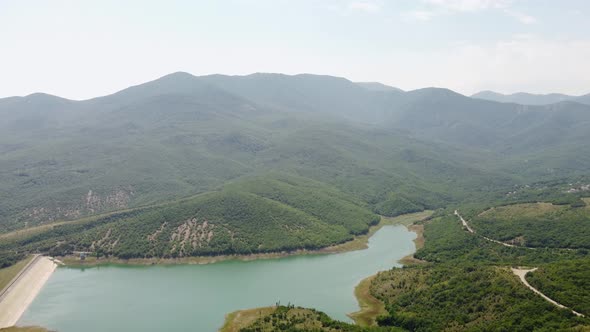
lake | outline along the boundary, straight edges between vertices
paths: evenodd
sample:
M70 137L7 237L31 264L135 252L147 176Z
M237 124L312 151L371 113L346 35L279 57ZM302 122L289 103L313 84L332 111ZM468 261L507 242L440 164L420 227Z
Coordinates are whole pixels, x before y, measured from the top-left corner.
M359 310L353 289L363 278L398 265L397 260L415 251L413 240L417 236L402 225L383 227L370 238L368 249L343 253L323 255L304 255L252 261L228 261L203 265L135 266L112 265L87 268L58 268L37 297L21 318L18 325L37 325L61 332L148 331L215 331L223 324L225 315L236 310L273 305L277 302L315 308L325 312L333 318L345 321L351 321L345 314Z

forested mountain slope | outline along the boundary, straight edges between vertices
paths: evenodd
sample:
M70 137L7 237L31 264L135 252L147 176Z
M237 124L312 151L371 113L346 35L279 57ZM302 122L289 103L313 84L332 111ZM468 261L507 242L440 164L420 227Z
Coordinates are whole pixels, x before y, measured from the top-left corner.
M378 223L380 218L368 210L365 203L332 187L307 179L281 174L270 174L260 179L254 178L229 184L221 190L157 206L64 224L36 234L9 237L0 243L0 252L15 249L21 252L39 250L56 255L65 255L75 251L88 251L100 256L108 255L120 258L179 257L205 255L261 253L302 249L317 249L351 240L354 235L366 233L369 227Z
M532 107L472 99L448 90L430 88L407 92L401 90L368 88L341 78L313 75L256 74L247 76L214 75L198 77L185 73L176 73L111 95L83 101L73 101L42 94L0 99L0 225L0 229L7 231L60 220L72 220L99 213L168 202L200 193L219 190L230 182L245 183L256 194L266 198L283 197L284 186L270 190L263 179L276 171L294 176L301 181L315 181L353 199L367 211L388 215L442 207L455 202L503 197L514 186L536 181L538 177L567 178L587 171L590 164L587 144L590 107L574 103Z

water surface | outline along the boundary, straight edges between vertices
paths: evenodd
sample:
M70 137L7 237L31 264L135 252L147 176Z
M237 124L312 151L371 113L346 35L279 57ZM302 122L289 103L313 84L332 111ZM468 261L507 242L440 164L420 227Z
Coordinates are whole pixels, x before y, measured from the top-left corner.
M398 260L414 251L414 235L403 226L385 226L369 239L369 249L351 252L327 255L309 255L251 261L231 261L202 265L144 266L104 266L89 268L58 268L19 322L19 325L38 325L61 332L148 331L215 331L222 325L226 314L235 310L272 305L279 301L283 304L291 303L299 306L314 307L339 320L351 321L345 314L359 310L353 291L360 280L377 272L399 265Z

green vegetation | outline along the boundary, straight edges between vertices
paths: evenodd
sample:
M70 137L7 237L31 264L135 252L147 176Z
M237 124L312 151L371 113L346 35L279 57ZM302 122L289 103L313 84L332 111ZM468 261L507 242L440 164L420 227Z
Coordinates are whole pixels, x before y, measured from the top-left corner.
M407 199L394 194L390 194L388 198L384 201L376 205L375 209L377 213L387 216L396 216L398 215L416 212L424 210L424 207L413 203Z
M13 278L29 263L33 256L30 256L8 267L0 268L0 290L4 289Z
M546 295L560 303L573 309L587 316L590 316L590 258L568 261L563 261L542 266L536 271L527 274L527 281L534 287L538 289Z
M276 175L278 176L254 179L246 181L242 181L227 187L247 192L285 204L304 211L313 216L329 224L342 226L355 235L367 233L369 225L373 225L379 222L379 218L365 209L366 204L357 198L347 195L340 191L318 182L297 177Z
M397 326L412 331L513 331L534 330L553 331L576 327L589 322L578 318L566 310L559 309L538 296L523 286L508 269L490 266L437 264L426 266L416 266L379 273L373 282L371 292L385 303L389 314L379 318L379 325L384 326Z
M0 198L4 205L0 212L0 230L5 231L65 220L75 220L85 216L166 202L200 193L217 190L229 182L245 176L261 178L278 171L324 182L373 206L395 193L414 204L428 208L440 207L458 195L458 191L448 192L451 186L469 190L472 186L505 187L509 182L507 176L474 169L454 157L457 152L445 147L436 147L391 130L368 127L331 115L310 113L305 110L285 111L281 105L271 108L258 106L257 96L237 96L225 90L232 86L216 87L189 76L175 75L110 96L83 102L68 102L47 95L13 100L9 103L0 103L0 116L4 117L0 129ZM353 89L363 95L370 93L353 85Z
M498 207L488 210L472 219L471 224L477 232L493 239L522 246L545 248L583 248L590 249L590 210L582 200L578 199L571 205L554 205L546 203L535 203L504 206Z
M0 329L0 332L48 332L50 331L40 327L7 327L9 328L4 328Z
M587 249L569 250L554 248L532 249L506 246L487 240L482 235L466 232L456 216L439 212L430 220L420 222L424 227L425 245L416 252L415 257L429 262L378 273L369 283L361 284L358 288L369 288L361 298L372 298L380 300L385 310L376 320L379 328L385 329L389 327L413 331L513 331L528 330L543 331L582 330L590 328L590 321L586 318L576 316L569 310L556 307L524 286L516 275L510 270L509 266L534 266L540 269L526 277L531 284L563 304L581 312L587 313L589 301L587 273L590 260ZM563 213L577 209L570 205L536 204L521 204L495 208L482 213L474 207L465 209L471 214L484 216L508 209L515 213L514 219L525 218L533 219L557 212ZM363 302L367 316L362 313L358 322L369 325L376 314L367 312L368 306ZM291 328L295 325L288 319L276 318L274 324L282 323ZM248 327L270 328L259 322Z
M416 258L432 262L379 273L371 285L371 294L385 303L388 314L377 319L380 326L395 326L414 331L448 330L463 331L543 330L548 331L570 329L590 325L587 319L577 317L568 310L558 308L536 295L524 286L508 267L513 266L540 266L539 270L528 277L533 285L537 285L545 294L561 294L556 299L581 310L587 302L588 279L580 274L587 272L588 250L532 249L505 246L487 240L477 234L472 234L464 230L456 216L444 215L426 222L424 231L425 245L415 254ZM510 210L514 220L525 218L532 219L554 213L572 213L573 207L548 204L522 204L494 208L483 213L471 212L481 217ZM539 224L535 224L530 231L535 231ZM578 297L570 296L577 290Z
M471 99L444 89L425 89L409 92L368 89L341 78L309 75L292 76L265 74L237 77L217 75L196 77L183 73L177 73L107 96L84 101L73 101L42 94L0 100L0 200L4 203L0 212L0 228L2 232L124 209L148 206L218 189L231 181L247 176L263 176L278 171L322 182L365 202L376 212L390 216L422 209L435 209L458 203L499 200L516 187L521 188L540 178L567 183L588 171L587 125L590 120L586 106L566 104L549 107L534 107L524 110L519 106Z
M431 263L385 272L371 285L371 293L386 303L388 312L378 323L414 330L535 330L569 328L588 323L546 303L521 286L505 267L521 264L541 268L530 279L568 304L579 285L569 278L582 272L574 266L557 264L565 261L584 262L588 259L590 228L588 200L580 199L590 191L589 106L572 103L528 107L471 99L448 90L431 88L407 92L363 87L341 78L309 75L294 76L261 74L239 77L216 75L201 77L178 73L107 96L85 101L71 101L43 94L0 100L0 233L0 267L12 265L34 251L58 256L86 250L99 258L174 258L209 255L266 253L322 248L346 242L370 232L380 220L378 215L390 216L435 209L434 218L424 225L425 244L414 257ZM282 306L264 320L256 320L251 330L300 329L367 331L360 327L333 321L321 313ZM449 211L458 205L478 233L469 235ZM509 247L486 240L483 236L535 249ZM579 308L586 310L586 294L578 291ZM540 201L556 204L531 204Z
M376 318L383 315L388 314L382 302L371 294L371 285L376 276L376 275L363 279L355 288L354 293L359 303L360 310L349 315L355 322L357 324L361 326L376 326L377 324Z
M394 328L366 327L362 327L333 320L325 314L316 310L290 306L278 306L272 313L262 316L246 327L240 329L239 332L266 332L277 331L300 332L308 331L327 332L370 332L401 331L400 329Z
M533 249L505 246L489 241L477 234L472 234L464 230L456 216L449 215L435 218L425 224L425 246L415 254L417 258L433 262L425 265L417 265L380 273L371 284L371 293L385 303L389 314L379 319L379 325L392 325L415 331L446 330L529 330L561 330L590 325L586 319L576 317L568 310L558 308L538 296L522 285L518 278L511 273L507 266L539 266L539 270L526 277L533 285L549 296L555 295L554 299L575 309L587 310L588 285L587 274L588 250L569 250L545 248ZM579 208L540 203L514 205L494 208L481 213L471 213L483 218L489 215L510 215L514 221L524 217L531 220L551 214L579 213ZM542 224L534 224L529 231L534 232ZM478 226L474 226L479 233Z
M410 92L368 89L341 78L309 75L291 76L263 74L241 77L213 76L195 77L181 72L107 96L79 102L41 94L0 100L0 201L0 232L19 231L18 236L0 236L0 261L10 265L29 251L57 254L85 251L124 258L143 257L171 257L309 249L340 243L364 233L379 220L372 213L391 216L460 204L493 204L537 199L549 192L569 191L573 200L587 188L587 158L585 141L587 112L565 105L559 110L565 121L555 121L555 109L542 107L524 111L513 105L474 100L443 89L424 89ZM539 143L538 137L564 128L563 133L544 145ZM504 124L506 117L512 119L509 128ZM541 175L545 182L533 185ZM178 237L184 231L188 239Z
M251 309L240 310L230 313L226 315L224 325L220 328L219 332L239 332L243 328L247 327L253 323L258 319L267 316L271 314L275 311L276 307L263 307L259 308L255 308Z
M415 257L426 261L433 262L478 263L490 265L520 265L524 266L535 265L569 259L587 257L588 252L584 250L561 250L548 248L532 249L513 247L508 247L488 241L481 237L464 231L457 217L450 215L444 217L436 218L426 225L424 233L425 246L416 253Z
M19 261L25 257L25 253L20 253L13 250L6 250L4 251L0 251L0 269L2 269L10 266L17 263Z
M359 201L345 195L323 184L290 176L286 177L278 176L259 180L254 179L233 183L220 191L205 194L159 207L136 210L81 222L61 224L40 233L0 240L0 248L7 250L12 248L23 251L38 249L54 255L65 255L77 251L89 251L98 256L113 256L119 258L180 257L210 255L262 253L303 249L317 249L351 240L356 235L368 232L370 226L378 223L380 218L372 213Z

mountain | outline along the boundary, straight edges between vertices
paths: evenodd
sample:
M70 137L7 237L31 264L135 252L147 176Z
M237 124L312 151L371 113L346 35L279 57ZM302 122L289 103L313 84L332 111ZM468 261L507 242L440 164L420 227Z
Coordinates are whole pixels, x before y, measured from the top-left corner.
M384 91L382 92L391 91L404 92L403 90L395 87L390 86L377 82L356 82L356 84L368 90L375 91Z
M572 96L558 93L544 94L533 94L521 92L507 95L490 91L482 91L470 96L473 98L489 100L498 102L511 103L515 103L523 105L547 105L565 101L573 101L585 104L590 105L590 94L579 96Z
M449 177L458 178L451 173L469 173L471 168L444 156L432 157L432 153L439 154L430 145L395 132L349 121L349 116L336 116L345 107L351 119L364 103L370 103L371 93L344 79L323 76L303 75L295 76L260 74L243 77L210 76L197 77L184 73L176 73L111 95L84 101L48 100L32 109L45 115L36 122L30 122L31 97L0 103L0 114L10 114L10 121L3 122L0 149L1 198L0 225L5 229L14 229L66 219L76 219L88 215L163 202L218 189L231 180L276 170L318 180L368 201L381 201L394 189L400 194L405 192L422 207L441 206L439 196L449 198L441 189L431 190L414 168L415 162L427 156L433 168L440 166ZM412 184L403 185L404 179L412 179ZM341 94L351 98L344 103Z
M527 106L469 98L447 89L429 88L410 91L368 88L343 78L317 75L256 74L244 76L194 76L187 73L175 73L110 95L77 102L43 94L0 99L0 202L0 230L8 231L65 220L82 220L29 241L49 250L56 241L64 241L65 250L86 249L101 237L138 233L137 247L151 246L146 239L166 223L180 228L188 219L207 220L208 224L235 235L232 241L218 243L217 249L199 247L199 253L237 252L238 241L242 250L255 252L258 245L278 251L288 248L257 242L247 233L268 224L278 230L297 220L302 233L285 234L284 243L295 243L296 236L306 236L305 249L339 243L366 231L377 213L392 216L411 211L442 208L458 202L478 202L503 198L513 187L544 179L565 179L588 173L590 166L589 136L590 106L568 101L545 106ZM139 255L128 251L133 245L122 240L115 242L122 247L103 248L126 257ZM159 254L173 255L173 244L168 237L156 246ZM265 206L274 213L245 218L255 206ZM340 226L334 223L347 220L343 215L328 212L337 209L359 217ZM327 238L309 237L322 228ZM236 214L228 217L220 212L235 207ZM76 234L82 230L84 235L64 238L62 234ZM117 210L117 216L98 217ZM276 221L276 215L286 216L283 222ZM87 216L99 218L86 224Z
M574 101L580 103L588 105L590 105L590 93L575 98Z

